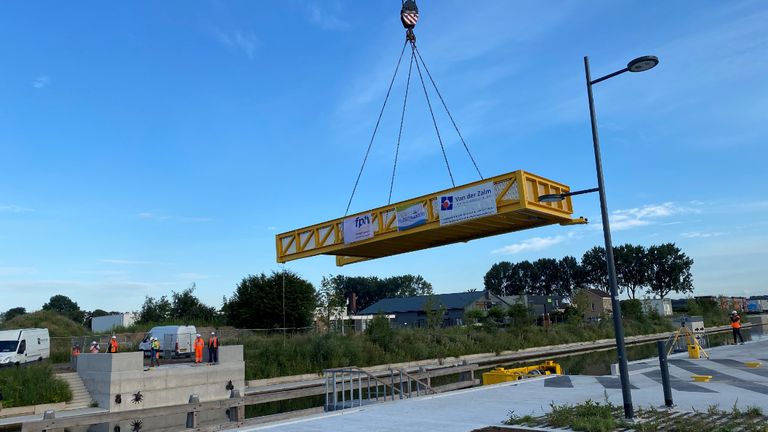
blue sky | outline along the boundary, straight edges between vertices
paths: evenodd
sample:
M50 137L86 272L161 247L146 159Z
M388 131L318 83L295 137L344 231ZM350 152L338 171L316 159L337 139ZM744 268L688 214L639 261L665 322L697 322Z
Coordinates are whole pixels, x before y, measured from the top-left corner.
M7 2L0 17L0 50L5 55L0 84L0 310L16 306L38 309L52 294L65 293L86 309L137 310L145 295L160 296L196 283L201 299L218 306L244 275L276 270L274 234L342 216L404 37L398 16L400 2L296 1L278 2ZM615 244L676 242L693 259L697 294L768 294L768 196L765 192L768 125L768 4L761 1L612 2L500 1L474 2L422 0L417 42L485 176L523 169L569 184L575 189L595 186L582 58L589 54L595 77L622 68L632 58L649 53L660 57L661 65L648 73L622 75L596 86L595 92ZM494 262L580 254L603 241L599 225L547 227L337 268L332 257L315 257L285 265L316 284L328 274L366 275L421 274L441 293L482 287L482 277ZM451 186L421 93L413 93L405 124L393 200L405 199ZM360 211L386 203L404 79L398 82L351 210ZM457 185L478 179L444 113L438 116ZM597 196L574 197L575 215L600 220Z

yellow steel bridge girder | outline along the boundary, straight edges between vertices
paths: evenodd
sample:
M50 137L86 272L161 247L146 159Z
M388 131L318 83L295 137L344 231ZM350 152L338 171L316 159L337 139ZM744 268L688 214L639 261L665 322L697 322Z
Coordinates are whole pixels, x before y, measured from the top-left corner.
M337 255L337 265L341 265L444 245L546 225L579 223L579 219L571 219L572 205L570 198L554 203L538 203L538 195L568 193L569 186L520 170L378 208L276 235L277 262L281 263L317 255ZM448 225L440 225L438 197L457 190L492 181L495 190L497 214ZM372 238L349 244L344 243L343 228L344 219L371 214L374 232ZM405 205L411 205L421 203L426 211L426 224L403 231L398 231L396 208Z

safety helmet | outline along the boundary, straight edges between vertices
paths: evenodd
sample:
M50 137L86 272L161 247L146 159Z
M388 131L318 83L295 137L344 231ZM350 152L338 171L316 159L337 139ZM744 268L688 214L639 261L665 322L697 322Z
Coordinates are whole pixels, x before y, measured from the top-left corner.
M211 332L211 335L215 335L215 332Z
M736 315L737 314L737 310L736 312L735 310L731 312L731 315Z
M112 339L116 339L116 336L113 335L111 338Z
M197 337L201 337L201 334L197 333L199 334L196 334Z
M97 345L97 342L96 341L92 341L91 345Z

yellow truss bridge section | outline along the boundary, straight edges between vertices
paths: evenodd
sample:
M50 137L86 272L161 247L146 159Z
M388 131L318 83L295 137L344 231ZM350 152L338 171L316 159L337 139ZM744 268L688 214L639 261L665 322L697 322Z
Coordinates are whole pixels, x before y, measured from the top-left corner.
M501 234L554 224L568 225L587 222L583 219L572 219L572 205L570 197L555 203L538 203L540 195L569 193L569 186L523 171L519 170L412 199L276 235L276 255L278 264L318 255L334 255L338 266L375 258L379 258Z

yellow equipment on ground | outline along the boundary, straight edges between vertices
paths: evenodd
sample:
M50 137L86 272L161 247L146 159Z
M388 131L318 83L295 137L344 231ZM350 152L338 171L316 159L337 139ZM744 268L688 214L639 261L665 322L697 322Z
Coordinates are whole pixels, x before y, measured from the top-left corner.
M276 235L276 259L278 263L319 255L334 255L338 266L366 260L384 257L516 231L554 224L568 225L587 222L583 218L571 219L572 207L570 196L559 202L540 203L537 197L547 194L562 194L570 192L569 186L520 170L412 199Z
M515 381L545 375L557 374L558 375L562 374L562 370L561 366L553 361L546 361L541 364L523 367L508 369L500 368L496 368L491 371L482 374L483 381L483 385L496 384L506 382Z
M683 325L674 333L667 356L668 356L681 336L685 338L689 358L694 359L700 359L702 354L708 359L710 358L708 354L701 345L697 337L693 334L689 328Z

